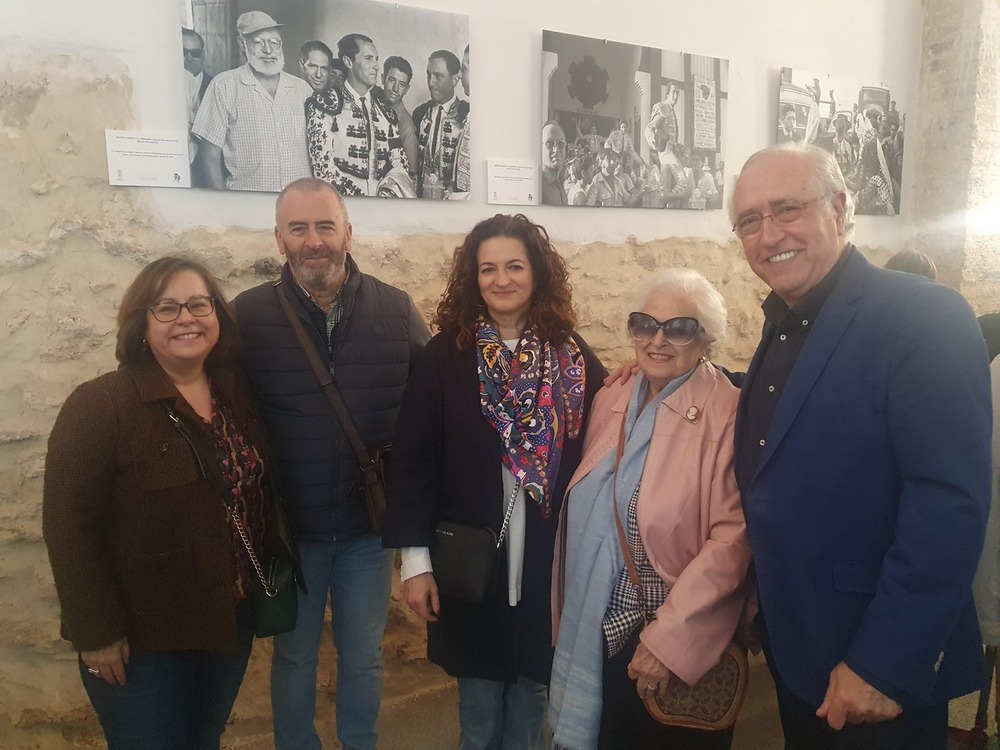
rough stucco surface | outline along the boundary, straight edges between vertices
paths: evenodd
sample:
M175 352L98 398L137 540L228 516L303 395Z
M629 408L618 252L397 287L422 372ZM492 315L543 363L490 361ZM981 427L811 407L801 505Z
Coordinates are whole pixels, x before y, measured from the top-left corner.
M122 65L114 61L8 51L0 59L0 227L0 328L3 337L0 364L0 720L0 746L40 747L17 740L54 723L65 736L93 737L94 725L68 644L59 639L57 602L41 535L41 493L47 434L63 400L76 385L114 367L115 306L142 263L166 253L194 253L209 264L231 295L274 276L279 260L270 233L222 227L173 232L146 209L142 190L107 186L104 129L134 127L130 108L131 84ZM674 264L695 267L719 287L730 307L730 333L716 361L743 369L755 348L761 322L759 307L765 288L745 267L738 244L674 238L641 243L570 245L555 241L570 265L581 331L610 369L631 356L622 324L637 286L648 273ZM405 289L428 317L435 308L458 235L402 236L369 244L361 226L355 228L355 255L361 268ZM387 680L387 693L436 679L423 660L422 630L398 604L398 593L386 638L387 668L414 678ZM266 676L269 642L259 644L233 717L238 721L264 722L269 713ZM321 687L332 690L333 653L326 644L320 674ZM628 211L613 211L607 217L627 227ZM888 250L869 253L877 263L887 258Z

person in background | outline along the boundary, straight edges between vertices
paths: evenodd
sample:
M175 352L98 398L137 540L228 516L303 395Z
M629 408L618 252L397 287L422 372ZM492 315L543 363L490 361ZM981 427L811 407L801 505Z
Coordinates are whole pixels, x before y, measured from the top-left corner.
M419 162L419 149L417 141L415 125L411 113L407 110L403 100L410 87L412 76L412 67L406 59L398 56L389 56L383 64L382 87L386 98L396 115L400 139L407 158L407 166L411 176L415 178L417 166Z
M887 269L917 274L932 280L937 280L937 269L933 261L926 255L916 251L908 250L898 252L887 261L884 267Z
M204 40L196 31L182 27L182 41L185 70L191 75L185 77L185 82L188 122L189 161L191 168L191 187L206 187L207 181L201 169L201 162L197 161L198 141L191 132L195 117L212 77L204 69Z
M567 205L567 198L563 182L563 175L566 162L567 150L567 144L565 134L559 123L554 120L550 120L543 124L541 131L542 151L541 162L542 204Z
M794 105L786 103L781 106L781 116L778 125L777 143L796 143L802 141L802 135L797 132L797 118Z
M303 44L300 50L300 57L299 62L303 77L315 93L322 92L330 85L330 65L333 58L333 53L325 43L317 40L312 40Z
M329 597L333 642L336 649L336 732L341 745L354 750L375 750L383 677L381 641L389 607L393 558L373 532L359 489L359 471L355 456L278 301L282 294L301 321L318 356L332 374L365 446L375 449L389 442L411 364L430 336L426 324L407 294L360 270L351 253L353 231L343 199L332 185L313 177L290 183L275 202L275 237L278 252L286 259L279 282L269 281L238 295L234 304L244 351L244 362L275 449L293 534L298 544L307 593L300 592L297 629L275 637L271 676L275 750L319 750L321 743L314 724L319 646Z
M449 50L436 50L429 57L426 71L428 88L431 99L414 109L413 117L417 130L420 158L417 170L417 193L421 198L442 199L449 197L448 188L454 181L457 147L462 133L468 122L470 103L456 95L455 90L461 77L461 60Z
M890 272L871 265L848 240L853 228L853 207L834 155L815 147L777 146L755 153L745 164L733 190L730 216L750 267L772 290L762 305L765 321L762 339L743 382L736 426L735 472L741 490L759 592L761 639L775 683L787 750L875 748L882 750L944 750L950 699L979 688L982 666L981 641L971 589L990 503L990 385L985 344L969 305L955 290L914 274Z
M292 548L283 538L279 502L273 481L275 468L249 386L238 366L236 321L217 281L200 262L166 256L145 266L127 289L119 309L116 353L119 368L78 386L62 406L49 439L43 490L42 527L61 608L61 634L78 650L80 679L99 718L109 750L217 748L246 669L254 634L253 596L261 595L258 574L240 532L260 561ZM205 465L174 423L183 425L204 454L217 457Z
M339 92L342 88L347 79L349 72L343 61L335 57L331 60L330 68L329 87Z
M466 124L461 133L456 149L454 177L448 196L450 200L468 200L470 196L472 166L471 165L471 119L467 119ZM466 97L471 97L471 86L469 44L464 51L461 66L461 80Z
M648 715L641 696L657 691L664 694L672 679L694 684L713 668L732 639L748 602L746 578L751 558L733 467L733 432L739 392L709 360L725 335L727 312L721 295L704 277L690 269L673 268L659 273L644 284L626 324L635 347L639 375L625 384L615 381L596 396L581 461L571 482L563 508L553 569L553 621L557 637L548 715L556 747L579 750L596 747L604 749L677 748L705 750L730 747L732 733L662 726ZM632 584L617 530L620 523L642 585L640 589Z
M428 658L458 680L460 746L468 750L494 748L540 749L546 747L545 710L551 663L550 575L556 523L566 485L579 460L590 403L606 371L577 333L566 266L541 227L522 215L497 215L476 225L456 251L435 321L440 330L419 357L405 392L394 440L384 546L402 548L403 595L410 608L428 624ZM492 528L499 536L509 503L513 502L496 584L481 603L473 604L439 593L428 552L439 520Z

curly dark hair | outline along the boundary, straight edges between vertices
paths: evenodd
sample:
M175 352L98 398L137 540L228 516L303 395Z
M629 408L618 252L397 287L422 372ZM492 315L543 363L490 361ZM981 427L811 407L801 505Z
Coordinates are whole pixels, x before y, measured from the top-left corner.
M212 273L201 263L189 258L174 256L166 256L151 262L141 270L125 292L118 314L118 324L116 358L122 365L139 365L153 361L153 353L143 344L146 334L148 309L160 296L176 275L185 271L192 271L199 275L205 283L208 293L215 301L215 313L219 322L219 340L206 359L206 367L227 366L235 362L239 345L236 319L219 283Z
M461 351L470 348L476 340L476 322L480 314L485 314L485 304L479 291L478 272L478 252L482 242L495 237L507 237L521 241L526 249L532 272L534 289L526 326L536 332L540 340L557 346L566 343L578 322L572 306L571 291L566 263L552 245L545 229L522 214L510 215L498 214L478 223L455 251L446 288L436 312L434 323L446 334L454 337L456 345Z

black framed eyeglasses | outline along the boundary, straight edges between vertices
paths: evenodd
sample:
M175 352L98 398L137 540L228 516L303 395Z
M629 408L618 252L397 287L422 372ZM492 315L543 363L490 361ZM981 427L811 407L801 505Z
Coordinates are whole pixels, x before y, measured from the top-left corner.
M184 49L184 56L193 58L198 59L202 57L203 51L202 49Z
M207 317L213 313L215 306L215 298L210 296L197 296L189 299L183 304L172 300L162 300L156 302L148 308L156 320L162 323L173 322L178 318L182 309L186 308L193 317Z
M641 312L631 312L628 317L628 330L631 337L638 342L647 342L654 339L658 330L662 331L667 342L676 346L684 346L694 342L701 328L699 322L696 318L688 317L677 317L661 322L649 315Z
M770 213L762 215L757 213L747 215L740 218L733 227L733 232L742 240L754 237L762 231L765 219L771 219L776 225L785 226L790 225L801 217L807 208L829 196L822 195L801 203L795 202L783 204Z

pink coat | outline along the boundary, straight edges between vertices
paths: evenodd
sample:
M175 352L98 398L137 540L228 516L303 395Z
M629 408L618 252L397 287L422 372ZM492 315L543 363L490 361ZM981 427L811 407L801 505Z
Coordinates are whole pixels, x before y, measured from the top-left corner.
M641 635L642 643L672 672L690 685L700 679L719 659L744 615L753 615L747 605L751 586L745 584L751 557L741 503L733 471L734 420L739 392L710 362L699 365L688 381L659 405L642 479L637 508L639 532L651 564L672 591ZM563 507L553 569L553 632L557 634L562 605L565 544L564 516L572 507L572 488L610 452L614 452L636 378L625 385L617 383L598 392L589 417L583 457L569 485L570 493Z

